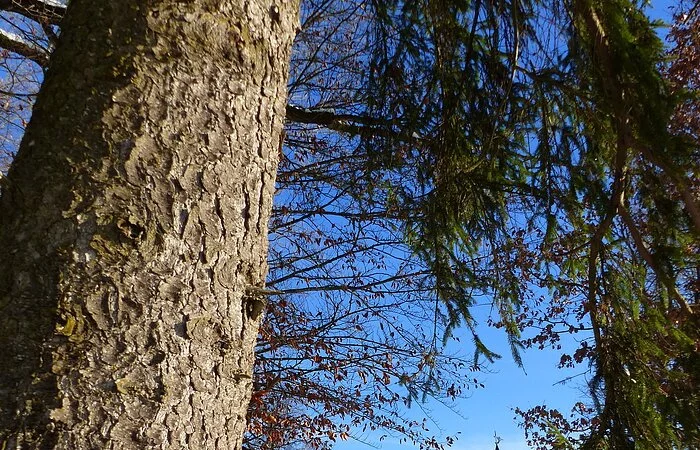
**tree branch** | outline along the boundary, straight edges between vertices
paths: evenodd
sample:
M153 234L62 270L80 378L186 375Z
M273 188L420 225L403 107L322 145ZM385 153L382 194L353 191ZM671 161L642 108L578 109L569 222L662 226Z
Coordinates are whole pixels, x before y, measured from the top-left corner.
M667 179L677 190L681 196L685 209L691 220L694 226L694 230L696 234L700 234L700 204L691 187L691 182L685 179L681 173L677 170L673 170L671 166L663 159L663 156L657 156L646 146L634 140L635 147L639 149L642 154L647 160L660 169Z
M58 25L65 13L66 9L66 5L54 0L0 0L0 9L9 12L17 13L43 24Z
M288 121L292 122L317 125L322 126L328 129L356 136L365 136L369 135L386 136L394 136L399 134L392 129L392 124L387 121L381 120L366 116L361 116L350 114L338 114L332 109L315 109L305 108L288 104L286 108L286 117Z
M665 286L672 298L676 300L681 307L683 312L689 316L693 316L693 311L688 302L678 290L673 281L668 275L664 273L656 260L655 256L647 249L642 236L633 219L629 212L624 205L620 205L618 210L632 237L636 247L642 257L656 275L661 283Z
M0 29L0 47L10 51L33 61L43 68L47 66L49 61L49 55L46 51L16 34Z

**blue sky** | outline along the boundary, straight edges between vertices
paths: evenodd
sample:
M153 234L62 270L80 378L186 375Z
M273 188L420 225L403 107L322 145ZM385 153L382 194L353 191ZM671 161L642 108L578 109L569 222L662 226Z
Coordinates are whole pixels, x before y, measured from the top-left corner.
M560 352L531 350L523 352L524 370L518 367L513 360L503 331L485 328L481 335L488 346L504 356L491 367L490 372L483 372L478 375L480 381L485 384L486 388L472 391L459 401L454 411L436 402L429 402L425 407L430 413L435 422L429 425L432 433L447 435L459 434L457 443L450 448L457 450L493 450L495 432L502 440L499 445L501 450L527 450L523 431L518 425L513 410L516 406L525 409L544 403L551 407L558 407L567 412L581 396L581 390L585 380L582 375L563 385L557 383L562 379L581 373L586 368L578 368L574 370L556 370ZM411 444L398 444L398 438L388 438L383 441L378 441L379 434L369 434L362 436L368 445L355 441L336 444L336 450L356 450L377 448L385 450L411 449ZM484 323L489 311L484 310L475 312ZM464 352L469 355L473 350L470 344L465 344ZM470 343L469 338L465 335L461 342ZM420 411L415 410L416 417L421 417ZM569 344L575 345L575 341L569 340Z
M582 397L585 390L585 376L579 376L564 384L557 383L568 377L582 373L585 367L568 370L556 369L561 352L532 350L523 352L524 370L517 366L513 360L505 337L501 330L483 329L481 336L490 348L502 354L503 358L494 364L491 373L481 373L479 378L487 387L472 392L458 402L454 411L436 402L430 402L424 406L434 420L430 427L432 433L447 435L459 434L459 440L450 448L456 450L494 450L494 432L502 439L499 445L501 450L527 450L523 429L519 427L513 410L516 406L525 409L544 403L565 413ZM401 450L415 448L409 444L400 444L397 438L388 438L379 442L380 433L357 436L366 442L352 440L335 445L336 450L357 450L377 448L383 450ZM677 4L677 0L651 0L648 11L650 16L667 22L671 21L671 8ZM474 313L483 323L488 315L488 310ZM419 409L415 408L407 413L422 417ZM464 352L469 355L473 350L469 344L465 344ZM575 347L576 342L569 338L569 347ZM664 37L667 31L661 28L660 33ZM466 335L462 342L470 342Z

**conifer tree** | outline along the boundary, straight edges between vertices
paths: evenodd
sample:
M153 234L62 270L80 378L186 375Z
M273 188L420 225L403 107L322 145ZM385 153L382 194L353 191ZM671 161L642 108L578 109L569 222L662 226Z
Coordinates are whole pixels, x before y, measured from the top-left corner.
M447 305L451 324L474 323L469 308L476 292L490 295L501 316L498 324L508 332L516 361L520 345L534 342L521 339L520 334L531 323L521 318L535 306L524 303L524 296L534 279L550 290L556 301L541 320L592 333L576 359L591 363L590 389L592 405L579 441L587 448L674 448L698 443L697 396L689 392L698 380L697 268L699 255L695 243L700 230L696 189L698 144L669 130L670 118L679 99L662 76L663 46L638 2L580 0L556 4L534 1L389 3L380 8L377 32L389 44L377 48L375 63L381 69L370 78L376 93L372 113L394 125L394 133L371 137L368 145L383 149L377 153L377 169L413 175L411 187L393 186L417 211L405 224L406 237L437 278L437 294ZM475 348L487 358L494 356L474 332ZM476 255L490 255L481 273L472 265ZM558 331L549 324L540 339L556 339Z

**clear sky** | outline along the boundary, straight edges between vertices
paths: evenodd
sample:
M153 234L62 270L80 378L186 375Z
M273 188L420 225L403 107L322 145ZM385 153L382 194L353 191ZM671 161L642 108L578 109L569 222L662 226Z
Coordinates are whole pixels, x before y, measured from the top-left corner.
M585 383L585 376L576 377L562 386L559 381L585 371L585 367L568 370L556 369L561 352L529 350L523 354L526 373L514 363L502 330L484 329L480 335L490 348L502 354L503 358L492 367L493 373L482 373L479 378L487 387L471 392L469 397L459 400L455 412L436 402L430 402L425 406L435 421L431 426L431 432L444 435L453 435L459 432L459 440L450 448L456 450L494 450L494 432L502 439L499 445L501 450L527 450L523 429L519 427L513 410L516 406L525 409L544 403L565 413L581 398ZM376 448L383 450L401 450L415 448L409 444L399 444L397 439L388 438L378 442L379 433L361 436L367 443L354 440L336 443L335 450L359 450ZM648 14L653 18L660 19L668 23L671 19L671 9L677 4L677 0L650 0ZM466 337L464 352L469 355L473 350ZM484 318L488 315L488 311L474 313ZM414 406L416 417L422 417L419 410ZM661 28L660 33L664 37L667 31ZM575 347L576 343L569 339L569 344Z
M586 369L566 370L555 369L559 358L559 352L530 350L523 353L524 371L516 365L511 356L503 331L485 327L480 335L489 347L504 356L491 367L491 373L482 372L476 376L487 387L469 392L466 397L458 401L455 412L436 402L430 402L425 406L436 423L429 424L432 433L447 435L459 434L458 441L451 448L457 450L493 450L495 432L502 440L499 445L501 450L528 450L522 429L518 427L513 410L516 406L525 409L544 403L551 407L557 407L566 412L581 396L581 389L585 379L579 376L565 385L557 384L562 379L580 373ZM368 434L364 436L369 446L356 441L336 444L336 450L356 450L378 448L385 450L410 449L411 445L398 443L398 439L387 438L383 442L378 442L378 434ZM460 340L465 343L464 353L468 355L474 351L467 336ZM489 311L476 311L476 317L481 316L483 322ZM416 417L421 417L420 411L416 410Z

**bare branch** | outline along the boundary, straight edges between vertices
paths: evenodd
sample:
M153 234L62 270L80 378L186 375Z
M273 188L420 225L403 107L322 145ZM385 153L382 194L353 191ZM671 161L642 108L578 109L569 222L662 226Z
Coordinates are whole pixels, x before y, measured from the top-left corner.
M336 113L334 109L311 109L288 104L286 108L286 117L288 121L299 123L319 125L330 130L336 131L354 136L396 136L401 134L394 129L393 124L389 121L360 115ZM416 140L417 136L406 136L404 140Z
M9 12L17 13L43 24L58 25L66 11L66 5L56 0L0 0L0 9Z
M0 47L4 48L10 51L33 61L43 68L47 66L49 61L49 54L43 49L24 39L20 36L2 29L0 29Z

